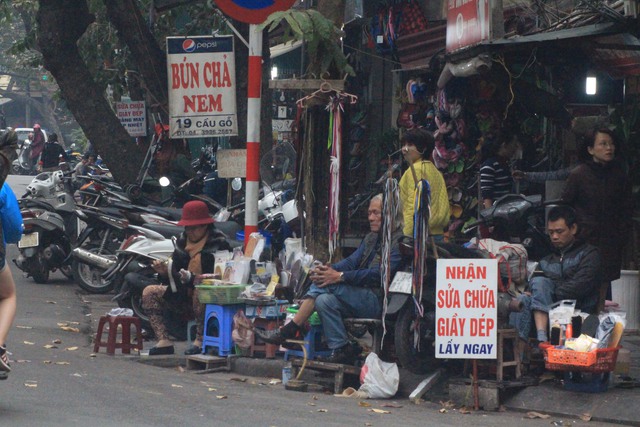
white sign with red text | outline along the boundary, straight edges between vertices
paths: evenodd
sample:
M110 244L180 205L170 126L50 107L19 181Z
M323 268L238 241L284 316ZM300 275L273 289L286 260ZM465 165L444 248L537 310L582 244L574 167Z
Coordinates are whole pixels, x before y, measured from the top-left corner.
M437 263L436 304L436 358L489 359L496 359L497 327L497 297L498 265L496 259L439 259Z
M120 102L116 102L116 113L119 120L131 137L147 136L146 112L145 101L124 101Z
M237 126L235 68L234 44L232 36L195 36L191 37L167 37L167 58L169 93L170 138L191 138L229 136L238 135Z
M491 8L489 0L447 0L447 7L446 52L450 53L462 48L469 47L491 38L492 28L492 17Z

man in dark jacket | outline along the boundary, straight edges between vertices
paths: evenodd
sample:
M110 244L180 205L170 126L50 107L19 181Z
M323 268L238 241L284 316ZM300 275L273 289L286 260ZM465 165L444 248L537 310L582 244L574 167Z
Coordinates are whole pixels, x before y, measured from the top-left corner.
M547 341L548 319L548 314L551 304L557 301L567 299L576 300L576 308L592 314L596 309L599 287L601 280L601 259L598 249L594 246L576 239L576 234L578 230L576 214L573 208L566 206L558 206L551 209L548 215L547 229L552 243L557 251L540 260L539 269L544 275L535 277L530 281L531 295L531 307L539 341Z
M57 170L59 164L61 160L66 160L66 153L63 147L58 143L58 137L56 133L52 133L49 137L48 141L45 143L43 151L41 155L40 161L43 172Z
M379 318L381 314L381 279L380 272L382 231L382 194L373 197L369 205L368 216L371 232L367 234L358 248L352 255L333 265L321 265L314 268L309 274L313 282L293 320L277 330L263 331L256 329L255 333L265 342L275 344L282 344L288 339L298 338L304 335L303 326L316 309L321 319L324 334L329 348L333 350L332 355L323 360L330 363L352 364L361 350L357 344L350 342L342 319L346 317ZM397 229L392 238L393 244L390 257L391 276L400 268L401 260L397 243L401 235L402 221L399 215L395 222Z

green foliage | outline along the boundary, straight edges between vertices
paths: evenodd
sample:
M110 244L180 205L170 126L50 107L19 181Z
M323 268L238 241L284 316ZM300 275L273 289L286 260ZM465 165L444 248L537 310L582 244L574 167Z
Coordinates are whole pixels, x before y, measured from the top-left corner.
M270 15L265 22L258 27L260 30L268 28L269 33L281 24L285 30L281 42L283 43L297 41L302 41L306 43L306 50L310 63L308 72L321 76L335 68L340 78L344 74L355 75L354 71L347 61L346 57L342 51L340 38L344 36L343 32L334 26L332 22L315 10L304 10L290 9L285 11L277 12Z
M76 144L76 149L81 152L84 152L88 146L89 139L85 135L81 128L77 127L72 130L69 134L70 141L66 141L69 146L72 142Z

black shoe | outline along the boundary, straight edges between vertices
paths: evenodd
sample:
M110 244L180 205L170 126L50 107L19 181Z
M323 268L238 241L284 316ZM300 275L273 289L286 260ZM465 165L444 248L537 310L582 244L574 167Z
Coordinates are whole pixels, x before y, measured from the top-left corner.
M201 354L202 352L202 348L198 346L194 345L191 345L190 347L185 350L184 354L187 355L192 355Z
M169 346L161 347L152 347L149 351L149 356L164 355L170 355L174 354L175 350L173 345Z
M282 345L287 339L302 339L303 331L301 327L291 321L279 329L273 330L265 330L257 328L254 331L255 335L264 342L269 344Z
M318 358L318 360L324 362L328 363L341 364L353 365L362 351L362 349L358 344L350 343L349 344L334 350L330 356L323 358Z

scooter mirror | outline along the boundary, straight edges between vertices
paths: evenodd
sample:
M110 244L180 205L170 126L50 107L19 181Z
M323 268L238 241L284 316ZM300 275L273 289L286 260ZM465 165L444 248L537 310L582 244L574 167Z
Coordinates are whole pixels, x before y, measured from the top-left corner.
M165 187L169 186L170 185L170 181L168 177L163 176L159 178L159 182L160 186Z
M234 191L238 191L242 189L242 179L237 177L238 178L234 178L231 183L231 186Z

